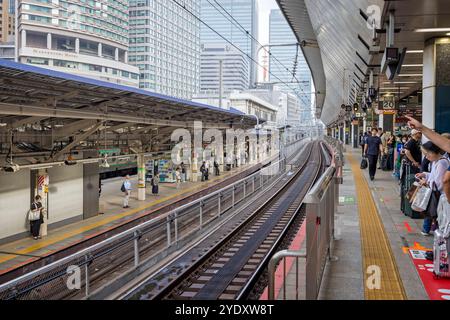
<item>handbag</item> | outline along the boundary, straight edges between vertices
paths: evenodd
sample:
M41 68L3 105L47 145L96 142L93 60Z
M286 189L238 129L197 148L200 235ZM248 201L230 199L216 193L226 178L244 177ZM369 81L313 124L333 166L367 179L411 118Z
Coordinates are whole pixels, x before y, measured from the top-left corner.
M41 216L40 210L32 210L30 209L28 213L28 217L29 221L35 221L40 220Z
M416 182L414 182L411 186L407 193L406 194L406 199L411 203L413 202L416 195L420 188L420 185Z
M438 206L440 199L441 195L440 191L437 190L435 185L433 182L433 188L432 186L431 193L429 203L427 208L427 212L432 218L436 218L438 215Z
M363 157L361 161L361 163L360 167L362 170L367 169L368 165L368 162L366 157Z
M411 205L411 208L415 211L419 212L423 212L427 210L430 200L432 192L431 188L425 186L421 186L417 192L415 197Z

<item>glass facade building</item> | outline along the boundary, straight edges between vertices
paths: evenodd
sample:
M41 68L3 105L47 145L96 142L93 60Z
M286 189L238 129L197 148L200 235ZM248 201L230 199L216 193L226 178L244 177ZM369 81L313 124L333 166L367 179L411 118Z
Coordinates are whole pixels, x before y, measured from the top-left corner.
M139 69L128 64L128 38L129 26L128 1L124 0L20 0L18 7L18 60L23 63L39 65L44 67L125 85L137 86L139 81Z
M201 0L201 19L208 25L228 40L240 48L247 55L257 61L257 56L258 44L245 32L248 31L256 39L258 39L258 9L257 0ZM200 38L202 44L227 44L226 41L205 25L201 24L201 34ZM247 57L249 65L249 87L253 87L256 81L257 65ZM239 24L232 20L231 15Z
M280 10L271 10L270 17L269 35L270 51L272 54L269 61L269 81L276 84L280 90L293 94L298 97L301 105L302 115L302 119L311 118L311 103L312 79L310 71L306 61L299 46L295 45L297 40L282 13ZM279 83L280 80L288 84ZM292 74L295 69L295 78Z
M192 0L183 2L187 10L182 8L172 1L162 0L130 0L130 47L129 62L140 69L140 87L155 92L186 99L191 99L199 90L200 40L200 22L187 11L188 10L199 17L200 0Z

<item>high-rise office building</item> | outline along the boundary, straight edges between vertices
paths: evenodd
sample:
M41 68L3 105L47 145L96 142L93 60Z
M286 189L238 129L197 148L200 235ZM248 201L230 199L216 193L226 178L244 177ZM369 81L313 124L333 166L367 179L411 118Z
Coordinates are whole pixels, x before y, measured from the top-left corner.
M255 39L258 39L258 9L257 0L201 0L201 19L209 26L238 47L247 55L253 59L247 58L249 62L249 87L253 87L256 82L257 65L252 60L257 61L258 44L247 34L247 30ZM224 40L207 26L203 24L201 26L201 34L200 38L202 44L214 44L223 42ZM233 17L238 23L232 20Z
M98 79L123 85L138 86L139 80L139 69L128 64L128 37L129 25L128 0L20 0L18 7L18 60L23 63L38 65L42 67Z
M220 45L204 44L202 47L200 77L200 95L205 94L217 96L219 95L220 87L220 74L222 74L222 93L226 96L233 91L243 91L247 89L249 80L249 65L248 60L245 55L233 47L225 44ZM222 73L220 71L220 64L222 64Z
M14 36L15 32L14 31L15 27L14 10L14 2L10 0L6 1L1 1L0 4L0 42L6 43L6 42L10 43L14 41Z
M129 62L140 68L140 88L172 96L189 99L199 91L200 38L200 29L199 22L189 11L198 17L200 13L200 0L183 1L186 9L179 6L173 1L161 0L130 0L130 49Z
M297 40L281 11L277 9L270 12L270 27L269 36L270 50L271 54L269 64L270 73L269 78L270 82L277 85L279 89L293 94L299 97L301 105L301 109L304 117L308 114L311 107L311 74L308 66L300 48L297 44Z

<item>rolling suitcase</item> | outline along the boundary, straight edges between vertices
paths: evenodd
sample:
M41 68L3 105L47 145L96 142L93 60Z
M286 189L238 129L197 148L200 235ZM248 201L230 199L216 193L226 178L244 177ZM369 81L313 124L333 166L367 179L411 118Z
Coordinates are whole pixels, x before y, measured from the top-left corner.
M388 157L385 153L382 157L381 162L381 168L383 171L387 171L389 170L388 167Z
M436 276L441 277L450 278L450 271L449 267L450 263L450 238L445 238L442 232L438 228L434 233L433 256L434 261L433 266L433 271Z

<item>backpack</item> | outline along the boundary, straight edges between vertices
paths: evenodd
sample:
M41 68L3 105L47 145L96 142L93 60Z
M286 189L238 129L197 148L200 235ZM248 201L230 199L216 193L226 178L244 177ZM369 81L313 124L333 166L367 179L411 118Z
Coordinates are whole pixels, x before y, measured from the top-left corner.
M123 192L126 192L126 189L123 182L120 190Z

